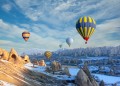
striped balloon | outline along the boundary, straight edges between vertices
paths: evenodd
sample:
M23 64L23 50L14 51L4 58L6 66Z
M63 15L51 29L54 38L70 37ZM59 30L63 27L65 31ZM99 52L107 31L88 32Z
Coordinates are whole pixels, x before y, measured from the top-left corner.
M87 45L87 42L91 36L94 32L96 27L96 23L94 19L93 18L84 16L83 18L79 18L79 19L76 24L76 28L78 32L82 37L85 41L86 39L86 42L85 42Z
M51 59L49 58L53 55L52 54L50 51L46 51L44 54L47 59Z
M30 33L26 31L25 30L22 34L23 39L26 41L28 41L29 37L30 37Z

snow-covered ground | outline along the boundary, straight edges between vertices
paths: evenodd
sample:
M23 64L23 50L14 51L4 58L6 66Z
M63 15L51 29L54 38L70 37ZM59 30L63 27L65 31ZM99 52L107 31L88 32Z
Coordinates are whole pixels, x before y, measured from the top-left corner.
M29 63L24 66L29 69L34 71L43 73L50 76L54 77L61 80L74 80L75 78L75 77L80 69L78 68L74 68L70 67L69 70L69 71L72 76L68 77L70 76L64 75L55 75L45 72L45 67L40 66L36 66L35 64L35 68L34 68L32 63ZM113 84L120 81L120 77L110 76L99 74L93 74L93 75L97 76L99 80L103 80L106 84ZM91 69L92 71L92 67L94 70L96 70L96 66L95 68L93 67L92 66Z
M90 71L97 71L98 70L98 66L90 66L88 67Z
M111 76L99 74L92 74L96 76L101 80L102 80L106 83L108 84L112 84L118 82L120 82L120 77Z
M72 76L76 76L78 72L80 69L78 68L69 68L69 71Z
M70 76L64 75L53 75L55 74L45 72L45 67L43 66L37 66L36 64L34 68L32 63L29 63L25 65L26 68L33 71L38 72L40 72L49 76L51 76L61 80L74 80L75 78L75 76L79 70L76 68L72 68L68 69L70 70L70 74L73 76L68 77Z
M0 80L0 86L2 86L1 82L2 84L3 82L3 86L15 86L15 85L4 81Z
M79 59L84 61L93 60L97 60L108 59L108 57L89 57L85 58Z
M25 64L25 67L30 70L32 70L38 72L44 72L45 71L45 67L43 66L39 66L35 65L34 68L32 63L27 63L29 64Z

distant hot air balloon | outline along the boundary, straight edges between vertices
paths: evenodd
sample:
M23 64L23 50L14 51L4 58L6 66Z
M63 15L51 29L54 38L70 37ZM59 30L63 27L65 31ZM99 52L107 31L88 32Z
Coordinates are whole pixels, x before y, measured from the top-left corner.
M69 46L70 47L73 42L73 39L72 38L68 38L67 37L66 42Z
M52 52L48 51L47 50L44 54L47 59L50 59L52 55Z
M23 39L26 41L28 41L29 37L30 37L30 33L26 31L25 30L22 34Z
M79 19L76 24L76 28L78 32L82 37L85 41L86 40L85 44L87 44L87 42L91 36L94 32L96 27L96 23L94 19L93 18L84 16L83 18L79 18Z
M60 44L59 47L62 48L62 44Z

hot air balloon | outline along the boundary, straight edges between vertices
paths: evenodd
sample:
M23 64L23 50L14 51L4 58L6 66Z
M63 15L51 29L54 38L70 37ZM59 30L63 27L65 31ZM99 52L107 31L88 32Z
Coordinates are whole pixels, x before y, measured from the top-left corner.
M66 42L69 46L70 47L73 42L73 39L72 38L68 38L67 37Z
M29 37L30 37L30 33L26 31L25 30L22 34L23 39L26 41L28 41Z
M94 32L96 27L96 23L94 19L93 18L84 16L83 18L79 18L79 19L76 24L76 28L78 32L82 37L85 41L86 40L85 44L87 44L87 42L91 36Z
M59 47L62 48L62 44L60 44Z
M52 57L52 52L48 51L47 50L44 54L47 59L50 59L51 55Z

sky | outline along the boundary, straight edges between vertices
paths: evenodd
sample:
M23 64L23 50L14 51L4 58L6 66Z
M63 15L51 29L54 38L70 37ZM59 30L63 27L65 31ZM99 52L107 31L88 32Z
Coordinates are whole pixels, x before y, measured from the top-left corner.
M75 48L95 47L108 46L116 46L120 44L120 0L0 0L0 47L9 50L12 48L14 48L19 52L30 49L38 49L51 50L55 50L59 49L59 44L62 44L64 48L72 49ZM87 46L82 38L78 33L75 26L78 19L84 16L89 16L93 18L96 22L96 29L94 33L89 40ZM32 34L31 35L28 41L29 42L25 42L22 37L22 35L21 35L23 31L28 31ZM74 41L70 48L67 46L65 39L69 37L73 38Z

